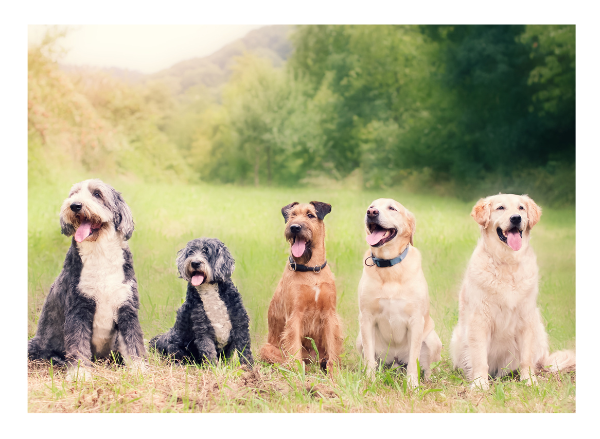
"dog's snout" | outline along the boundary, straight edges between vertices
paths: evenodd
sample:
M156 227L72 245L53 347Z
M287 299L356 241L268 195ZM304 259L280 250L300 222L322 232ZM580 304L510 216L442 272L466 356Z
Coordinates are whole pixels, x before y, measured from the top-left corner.
M195 261L191 263L192 268L195 269L199 269L201 265L201 263L196 261Z
M521 221L522 220L520 215L516 214L515 214L510 217L510 222L515 225L519 224Z
M297 224L292 224L290 227L290 231L293 233L299 233L301 230L301 226Z
M367 216L371 218L374 218L378 216L379 214L379 210L375 208L369 208L367 211Z
M82 207L82 203L78 202L75 202L71 204L70 207L71 210L76 213L81 211Z

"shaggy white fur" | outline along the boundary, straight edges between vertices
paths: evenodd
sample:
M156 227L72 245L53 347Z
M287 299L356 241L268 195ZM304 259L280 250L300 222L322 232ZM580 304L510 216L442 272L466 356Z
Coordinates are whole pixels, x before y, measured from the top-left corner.
M232 326L226 306L219 296L218 287L217 283L207 283L196 287L201 298L204 310L215 332L216 340L218 349L221 349L228 343Z

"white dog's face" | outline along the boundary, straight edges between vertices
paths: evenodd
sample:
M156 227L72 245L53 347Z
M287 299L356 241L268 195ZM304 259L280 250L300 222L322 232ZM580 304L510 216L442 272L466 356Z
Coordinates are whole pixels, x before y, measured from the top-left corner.
M525 195L520 196L511 194L500 194L482 199L475 205L471 214L475 219L489 235L497 235L497 239L515 251L520 251L523 241L523 232L528 233L531 228L538 222L541 215L541 210L533 200Z
M114 226L115 231L122 232L126 241L133 234L134 225L130 209L117 191L107 184L97 179L92 179L77 183L72 187L68 197L61 206L60 219L62 233L68 236L74 235L76 242L88 242L95 241L102 235L103 231Z
M367 234L367 241L370 246L376 248L389 245L393 245L395 239L399 236L409 238L411 243L415 228L415 220L414 215L398 202L392 199L382 199L384 198L373 201L367 210L365 218L365 222Z

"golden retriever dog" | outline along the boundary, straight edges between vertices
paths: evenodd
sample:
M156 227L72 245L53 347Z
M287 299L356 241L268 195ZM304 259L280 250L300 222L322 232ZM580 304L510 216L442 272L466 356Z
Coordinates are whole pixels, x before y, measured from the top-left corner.
M282 213L286 222L285 237L290 244L290 255L283 274L268 308L268 341L260 350L261 359L271 363L283 363L289 359L312 361L318 359L322 367L330 371L333 365L337 363L342 349L342 339L340 320L336 310L336 289L334 276L326 260L324 218L331 210L331 206L326 203L313 201L305 204L293 203L282 207ZM312 340L317 349L315 353Z
M440 360L442 344L434 329L434 322L429 313L429 302L428 287L421 265L421 253L412 245L416 224L414 215L398 202L391 199L377 199L369 206L365 219L367 238L370 250L366 252L362 276L358 286L359 306L359 320L360 330L356 344L366 362L368 373L373 376L378 360L387 365L398 364L407 365L407 384L414 389L418 384L417 359L424 374L424 379L429 379L431 373L430 364Z
M535 254L530 244L531 230L540 219L542 209L527 195L500 194L479 200L470 214L480 226L481 235L467 268L459 295L459 319L451 340L450 350L454 367L462 369L473 388L477 387L484 390L489 388L488 376L502 376L519 369L520 379L529 385L537 383L535 372L546 365L553 371L575 366L575 353L571 351L561 351L549 354L548 339L536 300L538 293L538 268Z

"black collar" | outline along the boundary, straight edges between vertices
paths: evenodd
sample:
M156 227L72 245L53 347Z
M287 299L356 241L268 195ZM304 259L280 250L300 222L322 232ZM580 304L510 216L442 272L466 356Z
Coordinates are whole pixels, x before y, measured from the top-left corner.
M407 255L410 245L407 245L406 249L398 256L392 259L384 259L375 257L371 254L372 255L365 259L365 265L370 266L376 265L381 268L390 267L395 265L403 261ZM367 261L370 257L374 263L373 265L367 265Z
M321 270L326 266L327 262L326 260L321 266L316 266L312 267L296 263L291 256L289 256L290 268L291 271L306 272L311 271L315 273L320 273Z

